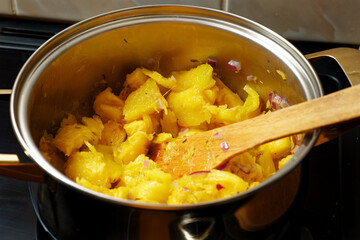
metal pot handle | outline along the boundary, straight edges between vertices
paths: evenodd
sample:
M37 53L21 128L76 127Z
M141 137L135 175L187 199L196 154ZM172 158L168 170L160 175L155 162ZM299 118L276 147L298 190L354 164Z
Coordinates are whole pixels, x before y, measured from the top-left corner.
M336 48L322 51L314 53L308 54L305 57L309 60L316 60L323 57L330 57L337 61L347 77L351 85L355 85L360 83L360 51L356 49L350 48L343 47L339 48Z
M178 224L178 228L182 235L181 237L182 239L191 240L204 240L208 238L213 230L216 221L214 218L210 217L193 217L186 215L184 219L181 220ZM185 227L188 225L200 223L202 222L208 224L208 226L203 232L199 233L200 232L193 233Z
M22 180L37 182L45 182L45 175L43 170L35 163L20 163L18 156L15 154L4 154L0 153L0 176L4 176ZM10 89L0 89L0 95L10 95L13 91Z
M352 48L341 47L322 51L305 55L306 58L311 61L315 61L321 58L325 57L329 57L334 59L339 65L342 69L348 80L352 86L360 84L360 50ZM314 146L316 146L335 138L356 127L360 125L360 120L355 120L353 121L336 125L325 128L323 128L317 141Z

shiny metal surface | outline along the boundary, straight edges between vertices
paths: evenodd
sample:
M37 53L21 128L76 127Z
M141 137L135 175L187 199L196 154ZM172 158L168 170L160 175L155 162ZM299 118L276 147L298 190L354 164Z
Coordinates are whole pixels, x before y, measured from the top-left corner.
M322 58L327 57L334 59L339 65L343 71L351 86L355 85L360 84L360 71L359 67L360 51L355 49L349 48L334 48L309 54L304 57L311 61L315 61ZM346 123L339 124L323 128L314 146L316 146L335 138L351 130L360 125L360 120L354 120Z

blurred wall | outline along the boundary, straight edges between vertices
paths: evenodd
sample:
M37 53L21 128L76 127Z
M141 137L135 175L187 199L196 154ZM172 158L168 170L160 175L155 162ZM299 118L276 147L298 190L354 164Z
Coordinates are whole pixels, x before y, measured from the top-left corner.
M312 41L360 44L360 15L357 10L360 10L360 0L0 0L0 14L5 15L10 15L18 17L31 17L64 21L78 21L102 13L117 9L144 5L157 4L176 4L193 5L225 10L253 20L270 28L290 40L308 40Z

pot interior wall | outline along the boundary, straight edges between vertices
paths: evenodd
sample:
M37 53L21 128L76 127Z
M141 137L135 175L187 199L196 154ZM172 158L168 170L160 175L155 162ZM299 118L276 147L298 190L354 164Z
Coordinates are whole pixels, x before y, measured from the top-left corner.
M165 76L171 76L171 71L188 69L206 61L207 57L213 57L218 59L218 64L214 70L231 89L239 93L242 98L246 98L246 93L242 89L245 84L250 84L259 92L264 103L266 102L268 93L274 91L288 97L292 104L302 101L306 98L303 87L285 58L281 58L276 51L276 47L269 46L254 37L239 34L232 29L224 30L215 25L210 25L184 21L162 21L137 24L124 24L115 21L102 25L66 39L60 44L56 46L48 45L43 50L50 52L37 67L37 73L33 74L38 77L32 91L29 106L30 128L35 142L37 143L45 130L53 134L61 119L68 113L74 113L78 116L85 115L92 116L92 104L95 95L107 86L112 87L115 93L119 93L126 74L138 67L146 67L160 72ZM242 67L240 73L235 73L226 63L232 59L239 61ZM257 81L248 82L245 78L249 75L257 76ZM284 80L276 70L281 70L287 76Z

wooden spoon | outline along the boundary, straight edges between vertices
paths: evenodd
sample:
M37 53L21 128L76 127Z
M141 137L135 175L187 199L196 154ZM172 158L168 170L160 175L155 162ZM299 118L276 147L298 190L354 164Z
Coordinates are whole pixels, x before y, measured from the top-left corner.
M207 171L219 167L226 163L228 159L236 155L261 144L287 136L312 131L319 128L354 119L360 117L360 84L313 100L307 101L267 114L261 115L251 119L200 133L192 136L177 139L166 146L151 151L152 158L164 171L169 173L175 178L198 171Z

